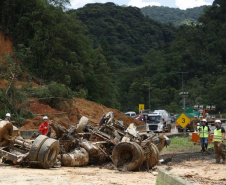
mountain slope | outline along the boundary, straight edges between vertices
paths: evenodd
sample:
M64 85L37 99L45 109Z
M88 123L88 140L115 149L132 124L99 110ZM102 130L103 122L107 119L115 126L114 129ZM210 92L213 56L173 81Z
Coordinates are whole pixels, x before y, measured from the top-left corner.
M82 8L69 12L70 14L75 13L78 18L87 26L90 33L93 37L94 41L94 47L102 47L105 51L104 53L110 63L112 64L111 67L117 66L117 70L123 66L129 66L139 65L143 63L142 59L142 55L152 48L159 49L165 46L169 42L173 40L174 36L173 28L159 23L158 22L144 16L139 8L129 7L124 7L118 6L113 3L106 3L104 4L96 3L94 4L88 4ZM112 58L113 55L116 58Z
M170 22L174 24L175 25L180 25L185 23L188 21L198 22L198 18L204 13L204 10L209 6L203 6L192 8L190 8L185 10L181 10L178 8L172 8L166 7L160 6L162 7L156 6L146 6L148 7L141 8L142 13L147 16L153 19L162 23L166 23Z

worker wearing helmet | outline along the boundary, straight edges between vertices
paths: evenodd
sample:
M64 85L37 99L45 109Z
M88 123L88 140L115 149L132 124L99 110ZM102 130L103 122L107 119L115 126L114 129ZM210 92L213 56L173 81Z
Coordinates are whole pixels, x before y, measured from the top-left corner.
M10 113L7 113L5 117L4 121L10 121L11 115Z
M200 127L200 123L197 123L196 131L198 131Z
M206 119L204 119L201 121L201 125L198 130L198 134L200 138L201 146L202 147L201 152L203 152L207 151L208 143L208 138L211 134L211 130L210 130L209 126L206 125L206 121L207 123Z
M225 162L225 155L222 151L223 139L224 141L225 135L225 131L224 127L221 126L221 121L219 120L215 120L215 125L216 127L214 131L214 139L213 137L214 144L214 148L216 156L216 163L220 163L220 157L222 157L223 161L224 164Z
M48 122L48 117L46 116L43 117L43 122L40 126L39 131L43 132L42 133L42 135L47 135L48 132L50 128L50 126Z

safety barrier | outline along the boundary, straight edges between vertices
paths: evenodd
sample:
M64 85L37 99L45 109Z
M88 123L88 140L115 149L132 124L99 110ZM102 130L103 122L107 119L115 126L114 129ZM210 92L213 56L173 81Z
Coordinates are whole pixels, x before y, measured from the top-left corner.
M157 175L156 185L192 185L191 183L183 179L182 178L175 175L164 169L159 169L158 176Z

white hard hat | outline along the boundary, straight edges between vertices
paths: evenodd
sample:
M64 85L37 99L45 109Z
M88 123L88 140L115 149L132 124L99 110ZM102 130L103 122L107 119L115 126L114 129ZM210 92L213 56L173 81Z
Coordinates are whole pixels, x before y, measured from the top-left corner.
M202 122L207 122L207 120L206 119L202 119Z
M215 120L215 123L221 123L221 120Z
M200 124L201 123L197 123L198 127Z
M7 112L6 117L11 117L10 113L8 113Z
M45 116L44 115L43 120L47 120L48 118L49 117Z

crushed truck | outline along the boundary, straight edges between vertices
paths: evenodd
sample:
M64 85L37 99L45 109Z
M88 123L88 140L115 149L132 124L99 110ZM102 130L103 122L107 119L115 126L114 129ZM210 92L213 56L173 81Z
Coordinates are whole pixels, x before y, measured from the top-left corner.
M13 164L36 166L47 169L52 167L54 164L57 158L60 149L59 146L60 146L58 141L54 139L41 135L36 138L33 142L26 141L22 138L19 136L13 136L13 124L7 121L0 121L0 157L2 158L2 162Z
M77 125L71 125L67 128L55 122L50 123L51 126L55 133L51 138L36 134L33 135L33 139L29 142L22 140L19 141L15 138L8 138L3 153L0 153L1 157L5 158L15 164L36 164L44 168L48 168L55 163L59 163L63 166L84 166L92 164L102 164L107 161L111 162L119 169L129 171L140 169L146 169L148 170L159 163L159 154L163 147L170 145L170 140L165 135L158 136L154 133L148 134L140 134L136 131L136 127L132 122L126 129L120 121L115 122L113 112L105 114L103 126L98 127L94 127L88 124L89 120L87 117L82 116ZM21 155L20 163L14 163L15 158L17 162ZM52 148L50 143L57 143ZM20 151L15 149L15 147L20 148ZM16 157L7 157L12 155ZM47 163L50 159L51 163Z
M146 115L147 119L146 120L146 128L147 132L153 131L154 132L171 132L171 126L172 126L170 114L165 110L155 110L155 111Z

